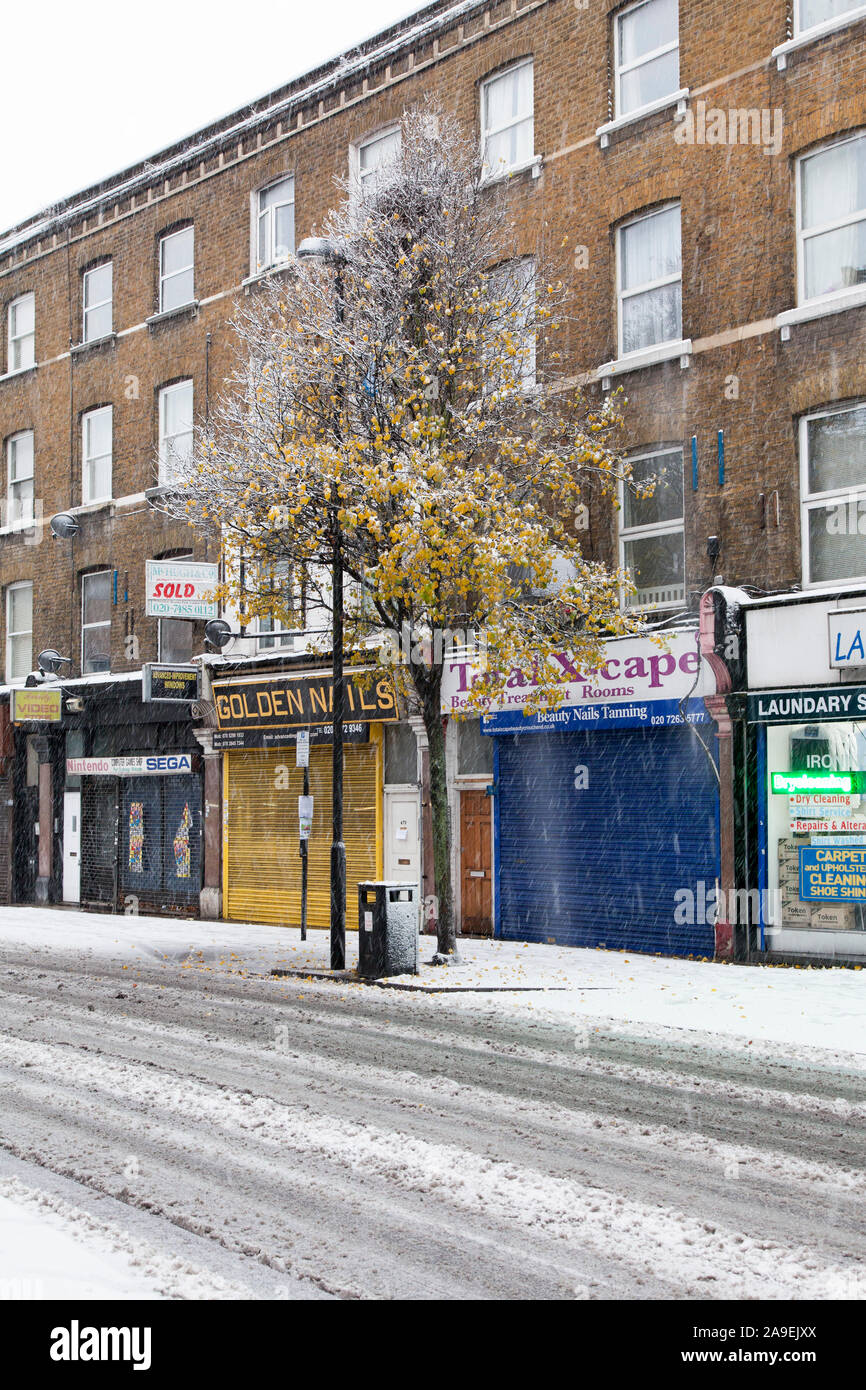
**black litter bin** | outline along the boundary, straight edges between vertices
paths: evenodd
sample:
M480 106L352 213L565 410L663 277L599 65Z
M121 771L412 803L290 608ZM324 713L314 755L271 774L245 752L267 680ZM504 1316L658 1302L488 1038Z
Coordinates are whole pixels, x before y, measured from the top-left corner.
M359 974L370 979L418 972L418 885L394 881L359 883Z

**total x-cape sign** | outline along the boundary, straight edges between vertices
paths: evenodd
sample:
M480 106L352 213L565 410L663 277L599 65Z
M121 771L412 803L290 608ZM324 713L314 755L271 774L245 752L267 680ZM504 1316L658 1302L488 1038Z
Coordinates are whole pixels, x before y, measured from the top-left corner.
M715 693L714 676L697 651L697 632L666 634L663 647L645 637L613 639L605 645L605 658L596 670L581 670L568 652L557 655L554 662L564 678L562 705L525 717L523 707L535 696L535 682L519 671L512 671L506 681L504 694L494 707L487 700L481 729L488 733L532 732L545 729L638 727L647 724L681 723L680 701L690 698L687 716L690 722L702 722L708 718L702 696ZM481 674L470 662L457 659L446 663L442 686L442 712L447 715L473 712L471 691Z

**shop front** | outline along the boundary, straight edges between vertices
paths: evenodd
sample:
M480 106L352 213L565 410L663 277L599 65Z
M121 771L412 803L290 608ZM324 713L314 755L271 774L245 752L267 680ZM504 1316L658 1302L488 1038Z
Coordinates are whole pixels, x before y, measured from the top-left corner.
M301 869L298 798L304 793L304 771L297 761L298 732L308 735L308 792L314 804L307 847L308 879L307 925L326 929L330 924L330 873L332 786L332 690L330 674L308 671L290 674L249 675L212 682L217 725L213 733L213 749L223 755L222 886L223 915L230 919L298 926L301 920ZM379 678L367 686L361 678L349 677L346 686L346 718L344 724L343 827L347 867L347 927L356 925L352 903L358 882L383 877L385 854L385 733L399 719L393 683ZM418 823L395 801L401 859L414 868L417 864Z
M757 742L757 811L755 823L759 894L759 951L764 957L813 958L858 962L866 956L866 594L850 593L835 597L802 595L756 601L746 612L749 687L745 714Z
M713 956L719 871L719 809L716 737L703 697L714 693L713 677L698 653L696 632L665 635L663 647L645 638L614 639L606 645L606 657L599 670L581 673L565 654L560 660L568 677L561 707L524 716L529 683L515 672L503 705L482 718L481 729L493 742L495 935L505 938L679 955ZM473 678L468 667L454 671L447 690L454 714L463 707Z
M66 902L78 902L84 907L133 913L197 915L201 865L201 789L199 773L193 771L196 755L186 752L67 758L64 809L64 852L63 897Z

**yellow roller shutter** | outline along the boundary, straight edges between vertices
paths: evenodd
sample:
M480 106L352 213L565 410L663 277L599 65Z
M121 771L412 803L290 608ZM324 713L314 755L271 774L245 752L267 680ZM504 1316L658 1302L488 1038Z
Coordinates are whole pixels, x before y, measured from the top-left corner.
M303 791L303 772L295 767L295 752L292 748L280 750L248 750L226 754L224 863L225 913L226 918L296 926L300 924L301 867L298 832L298 797ZM344 835L347 859L347 928L357 928L357 883L377 876L378 781L376 744L346 746L344 765ZM331 748L324 744L310 748L309 788L314 800L314 816L308 855L308 926L327 928L330 924Z

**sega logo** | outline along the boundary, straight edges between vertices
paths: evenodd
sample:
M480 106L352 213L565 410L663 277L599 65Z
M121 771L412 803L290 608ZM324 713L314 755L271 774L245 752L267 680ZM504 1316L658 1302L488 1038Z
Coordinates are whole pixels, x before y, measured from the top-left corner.
M146 770L151 772L168 771L191 771L191 760L189 755L167 755L163 756L150 756L146 758L145 763Z

